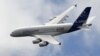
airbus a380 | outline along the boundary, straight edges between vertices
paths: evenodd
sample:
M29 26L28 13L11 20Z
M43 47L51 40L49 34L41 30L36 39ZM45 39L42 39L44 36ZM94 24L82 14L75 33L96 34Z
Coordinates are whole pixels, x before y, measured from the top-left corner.
M69 33L79 30L83 28L89 28L92 24L91 23L95 17L93 16L94 17L89 17L90 11L91 11L91 7L86 7L84 10L76 20L74 23L65 23L63 22L66 17L67 17L69 12L72 11L76 6L77 8L77 5L73 5L75 6L72 6L65 11L59 15L55 17L47 23L44 25L36 26L28 28L16 29L18 30L13 31L10 35L13 37L27 37L25 36L35 37L36 39L31 42L34 44L39 44L40 48L41 47L47 46L49 43L52 44L61 45L61 43L56 40L55 37L55 36L67 33Z

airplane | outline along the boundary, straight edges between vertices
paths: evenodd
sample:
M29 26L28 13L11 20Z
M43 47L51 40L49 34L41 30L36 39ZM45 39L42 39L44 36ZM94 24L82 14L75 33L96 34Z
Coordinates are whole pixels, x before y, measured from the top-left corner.
M10 36L15 37L27 37L25 36L35 37L36 39L31 42L34 44L39 44L40 47L44 47L48 45L49 44L61 45L61 42L57 41L55 38L55 36L61 35L66 33L70 33L84 28L88 29L92 24L92 22L95 17L96 16L90 17L89 16L91 9L91 7L86 7L84 10L76 20L74 23L65 23L63 22L66 17L68 17L68 13L73 10L73 9L77 7L77 4L76 4L72 6L65 11L59 15L55 17L53 17L53 19L49 21L49 22L44 25L34 26L35 27L25 28L17 29L10 34Z

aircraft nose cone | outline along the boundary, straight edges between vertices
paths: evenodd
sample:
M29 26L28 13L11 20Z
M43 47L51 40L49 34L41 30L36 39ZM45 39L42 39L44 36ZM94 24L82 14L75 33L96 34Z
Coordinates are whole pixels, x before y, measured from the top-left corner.
M15 31L11 33L10 36L15 37L17 36L17 32Z
M13 37L16 35L13 33L13 32L9 35Z

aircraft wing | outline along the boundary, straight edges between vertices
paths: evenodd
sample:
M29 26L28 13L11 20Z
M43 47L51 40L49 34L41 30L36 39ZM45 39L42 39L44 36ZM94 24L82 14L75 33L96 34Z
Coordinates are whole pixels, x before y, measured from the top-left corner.
M73 5L75 6L72 6L61 14L55 17L48 23L46 25L52 24L56 24L61 23L64 19L64 18L68 16L68 13L74 9L76 6L77 8L77 5Z
M53 44L58 44L56 45L60 44L53 36L49 35L35 35L35 37L39 38L44 41L48 41L46 42Z

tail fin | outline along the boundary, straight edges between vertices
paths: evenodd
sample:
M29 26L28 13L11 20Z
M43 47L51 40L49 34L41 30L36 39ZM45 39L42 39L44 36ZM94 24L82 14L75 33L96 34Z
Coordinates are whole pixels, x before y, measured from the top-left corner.
M91 7L86 7L85 9L78 18L74 23L74 25L81 26L85 23L86 23L86 22L88 18L90 13Z
M75 31L81 29L78 27L82 26L85 22L86 23L90 13L91 7L86 7L84 10L74 23L72 27L70 28L68 32L70 32Z

